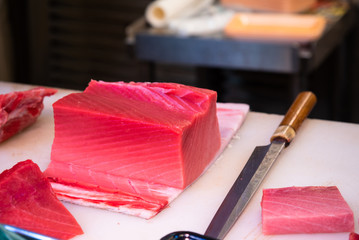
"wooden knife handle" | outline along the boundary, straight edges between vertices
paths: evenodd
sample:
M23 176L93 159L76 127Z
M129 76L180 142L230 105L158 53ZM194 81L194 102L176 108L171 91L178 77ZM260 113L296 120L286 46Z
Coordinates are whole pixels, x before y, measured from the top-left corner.
M313 93L309 91L305 91L300 93L292 104L284 117L282 121L272 136L271 141L279 138L284 140L289 144L295 136L298 130L302 123L310 113L316 103L317 99Z

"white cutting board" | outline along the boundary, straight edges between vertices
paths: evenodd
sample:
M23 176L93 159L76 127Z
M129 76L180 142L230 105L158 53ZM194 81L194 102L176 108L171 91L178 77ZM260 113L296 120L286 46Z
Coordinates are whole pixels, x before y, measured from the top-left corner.
M75 217L84 230L85 234L74 238L74 240L122 239L135 240L157 240L168 233L181 230L186 230L203 233L220 204L249 157L255 146L268 144L271 135L281 120L282 116L269 114L250 112L243 125L222 156L210 167L206 173L187 189L163 211L152 219L147 220L112 212L65 203L65 205ZM294 186L319 185L323 186L336 185L355 214L355 230L359 232L358 220L359 210L359 125L329 121L308 119L303 124L298 134L289 147L284 150L238 221L227 236L225 240L261 240L265 239L280 240L348 240L348 233L324 234L302 234L275 236L265 236L261 234L261 213L260 202L262 188L268 188ZM54 96L45 98L44 102L45 108L35 124L21 133L5 142L0 144L0 171L11 168L16 162L31 159L39 165L42 170L46 168L50 160L50 154L53 137L53 118L51 104L59 98L71 92L62 90ZM27 89L31 86L18 85L0 82L0 93Z

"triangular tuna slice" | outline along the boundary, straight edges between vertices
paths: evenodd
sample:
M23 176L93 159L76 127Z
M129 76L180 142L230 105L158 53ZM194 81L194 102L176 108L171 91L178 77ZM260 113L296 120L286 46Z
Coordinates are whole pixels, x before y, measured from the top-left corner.
M337 187L333 186L326 187L322 186L313 186L308 187L292 187L273 189L264 189L262 200L262 232L267 235L280 234L303 233L323 233L346 232L350 232L354 230L354 220L352 211L342 196Z
M26 160L18 163L10 169L5 171L0 174L0 223L14 226L59 239L69 239L77 235L83 234L83 231L75 219L71 214L57 198L51 187L50 183L40 170L38 166L30 160Z
M174 83L126 83L122 82L110 83L98 81L91 81L88 88L82 93L71 94L54 103L55 135L51 156L51 163L44 173L49 177L59 198L85 205L101 207L142 217L149 218L156 214L202 174L218 153L222 144L217 117L216 92ZM244 105L243 109L237 118L240 123L248 111L248 106Z
M55 89L41 87L37 87L26 91L13 92L5 94L0 94L0 142L4 141L34 123L39 115L40 115L43 108L43 98L46 96L50 96L56 93L58 91Z

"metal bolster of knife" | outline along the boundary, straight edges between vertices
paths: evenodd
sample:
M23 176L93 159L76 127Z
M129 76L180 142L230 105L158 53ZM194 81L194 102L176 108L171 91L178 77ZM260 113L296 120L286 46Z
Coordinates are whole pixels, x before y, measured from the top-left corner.
M287 125L282 125L278 127L274 133L271 138L271 142L279 138L284 140L288 143L290 143L295 136L296 134L296 132L291 126Z
M271 138L271 142L278 139L286 140L287 146L291 142L296 135L296 133L299 128L304 120L308 115L311 111L317 101L316 97L313 93L309 91L305 91L300 93L295 100L291 106Z
M259 146L255 148L252 154L247 162L214 216L205 233L205 235L217 239L223 239L234 224L260 185L265 176L285 146L288 146L289 142L294 138L298 129L316 103L316 96L311 92L301 92L291 106L277 129L271 138L271 144L264 146ZM190 238L185 238L184 240L192 239ZM203 240L207 238L199 238Z

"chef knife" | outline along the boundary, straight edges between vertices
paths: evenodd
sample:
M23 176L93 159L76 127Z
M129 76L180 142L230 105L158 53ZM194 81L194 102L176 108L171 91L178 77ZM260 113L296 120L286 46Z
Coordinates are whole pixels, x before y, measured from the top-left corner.
M205 235L213 238L222 239L224 238L236 221L256 191L269 170L283 149L291 142L303 121L308 115L316 103L316 96L311 92L302 92L297 97L289 109L279 126L271 137L271 142L269 145L256 147L243 169L230 190L213 218L206 231Z
M168 235L161 239L194 239L198 240L213 239L223 239L232 227L241 214L256 191L269 170L283 149L288 146L295 136L297 131L316 103L316 96L311 92L307 91L299 94L289 109L281 122L270 139L270 144L266 146L259 146L255 148L252 154L236 180L214 216L205 233L205 237L189 232L177 232ZM179 236L185 236L185 238L179 238Z

